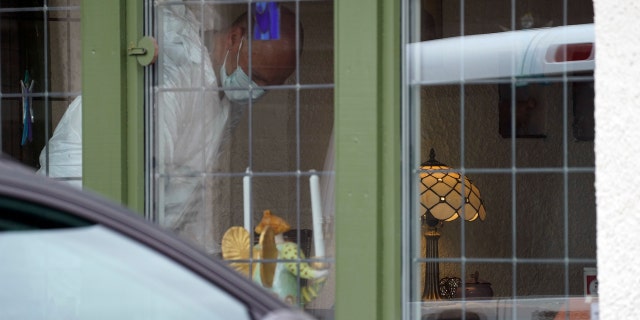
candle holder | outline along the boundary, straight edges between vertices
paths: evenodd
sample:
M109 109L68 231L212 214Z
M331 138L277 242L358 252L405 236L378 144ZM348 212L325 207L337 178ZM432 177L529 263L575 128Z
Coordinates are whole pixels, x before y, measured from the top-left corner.
M311 174L309 181L311 201L312 217L313 228L314 248L314 252L315 256L321 257L325 257L325 247L323 235L323 214L321 202L322 202L320 193L319 178L315 170L310 170Z

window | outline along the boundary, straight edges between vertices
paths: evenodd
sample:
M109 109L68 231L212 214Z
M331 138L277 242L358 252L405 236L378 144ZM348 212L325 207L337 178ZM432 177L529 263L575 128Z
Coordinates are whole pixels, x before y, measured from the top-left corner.
M412 191L406 221L411 234L405 260L409 266L407 311L416 319L421 314L428 318L453 312L470 319L500 314L506 318L542 319L568 309L573 312L588 312L590 299L597 296L592 278L596 277L596 218L594 180L593 79L594 55L593 6L591 1L427 1L405 1L407 33L405 74L407 86L406 110L416 121L402 124L409 137L411 176L405 178ZM431 159L438 160L438 164L426 163ZM480 217L473 220L477 209Z
M198 245L210 254L247 267L244 272L256 278L255 272L264 266L251 252L250 244L261 244L262 228L254 232L262 221L275 231L274 239L280 254L271 258L294 260L288 272L280 261L274 273L294 275L287 284L276 282L273 287L280 297L292 304L314 309L330 309L333 305L333 296L327 276L331 270L311 267L314 262L331 262L333 254L333 160L332 134L333 121L333 3L329 1L248 2L244 1L217 3L157 2L153 4L153 25L161 51L154 69L155 77L150 87L153 101L148 115L150 126L147 137L152 149L150 153L150 218ZM294 244L293 255L283 255L282 241ZM272 216L280 217L289 227L266 222ZM233 245L232 251L242 253L229 255L224 251ZM319 197L312 204L312 195Z
M30 0L28 1L3 1L0 5L0 25L2 29L1 56L2 64L1 75L2 83L1 144L3 152L28 165L39 169L39 173L81 185L81 118L78 110L65 116L65 112L74 99L80 95L80 0ZM58 123L65 123L59 128Z

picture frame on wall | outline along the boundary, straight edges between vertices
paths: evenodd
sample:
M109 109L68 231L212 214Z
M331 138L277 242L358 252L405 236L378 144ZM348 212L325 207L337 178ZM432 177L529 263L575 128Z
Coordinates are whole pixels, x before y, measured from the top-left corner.
M598 287L597 272L597 268L593 267L585 267L583 272L584 276L584 291L585 297L598 297Z

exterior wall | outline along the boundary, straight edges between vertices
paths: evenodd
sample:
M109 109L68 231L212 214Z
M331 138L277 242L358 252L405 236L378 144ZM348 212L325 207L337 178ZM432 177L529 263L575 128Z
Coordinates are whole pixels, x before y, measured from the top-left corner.
M637 303L640 293L636 289L640 284L637 265L640 261L640 238L638 234L640 227L640 215L636 213L640 191L636 186L639 180L635 167L638 163L640 132L634 130L640 120L638 101L640 97L640 88L637 84L640 66L637 60L640 55L640 46L637 40L637 32L640 28L640 3L634 0L622 0L616 1L594 0L596 28L596 139L595 143L596 157L596 179L598 247L598 267L600 310L600 319L610 320L617 319L630 319L637 311Z

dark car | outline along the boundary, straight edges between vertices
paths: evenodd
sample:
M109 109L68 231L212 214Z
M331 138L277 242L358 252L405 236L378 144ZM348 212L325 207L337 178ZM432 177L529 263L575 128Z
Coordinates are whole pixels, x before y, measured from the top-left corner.
M307 314L286 304L265 290L218 261L123 207L98 196L41 176L3 156L0 160L0 319L313 319Z

